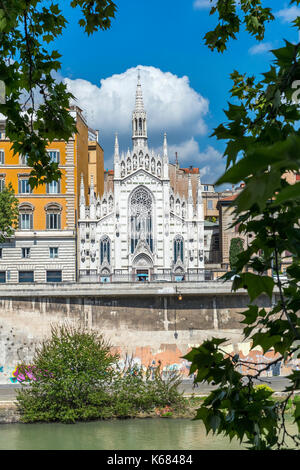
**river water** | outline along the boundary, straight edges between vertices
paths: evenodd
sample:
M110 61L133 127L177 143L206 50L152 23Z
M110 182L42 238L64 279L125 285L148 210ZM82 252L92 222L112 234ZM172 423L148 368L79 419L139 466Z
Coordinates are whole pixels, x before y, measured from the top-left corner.
M16 424L0 425L0 450L226 450L236 450L245 448L236 440L230 442L228 438L222 436L206 435L205 428L201 422L184 419L134 419L130 420L101 421L68 425L62 424Z
M82 450L163 450L225 449L241 449L237 441L230 444L229 439L212 436L206 437L205 429L202 423L186 419L157 419L144 419L101 421L66 425L62 424L16 424L0 425L0 449L15 450L60 450L64 449L69 450L77 449Z

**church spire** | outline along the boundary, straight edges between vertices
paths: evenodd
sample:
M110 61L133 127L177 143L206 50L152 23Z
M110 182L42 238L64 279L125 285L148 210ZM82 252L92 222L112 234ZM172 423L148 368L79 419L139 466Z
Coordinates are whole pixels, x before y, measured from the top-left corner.
M116 133L115 137L115 141L114 158L114 177L116 178L120 178L120 158L119 147L118 134Z
M134 150L136 147L147 148L147 122L146 113L144 107L142 89L140 77L140 69L138 72L138 79L136 93L135 107L133 112L132 123L132 129L133 133L132 136Z
M81 220L85 219L85 205L86 203L85 198L85 194L84 183L83 172L81 175L80 193L80 218Z
M116 132L115 137L115 146L114 157L115 159L119 159L119 148L118 135Z
M135 107L135 111L140 112L140 111L144 111L144 106L143 99L142 88L140 78L140 70L138 70L138 80L136 92L136 98Z

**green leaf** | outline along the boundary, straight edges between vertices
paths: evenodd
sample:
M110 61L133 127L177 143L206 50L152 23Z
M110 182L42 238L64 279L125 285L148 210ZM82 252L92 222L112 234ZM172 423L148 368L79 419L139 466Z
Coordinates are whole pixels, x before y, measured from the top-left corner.
M281 190L279 194L278 194L274 203L272 204L275 206L283 203L290 200L300 199L300 183L295 183L297 184L291 185Z
M257 298L257 297L263 293L265 293L272 299L273 290L275 285L273 278L268 276L264 276L258 275L251 273L242 273L241 276L242 279L241 284L248 292L251 302Z

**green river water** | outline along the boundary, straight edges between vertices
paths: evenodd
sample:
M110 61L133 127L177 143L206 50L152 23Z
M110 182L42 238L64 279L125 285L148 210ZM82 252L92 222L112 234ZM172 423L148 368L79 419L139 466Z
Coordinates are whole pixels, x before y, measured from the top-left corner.
M226 450L237 450L245 448L236 441L230 442L228 438L212 435L206 436L205 428L201 422L184 419L135 419L129 420L101 421L68 425L60 424L10 424L0 425L0 450Z

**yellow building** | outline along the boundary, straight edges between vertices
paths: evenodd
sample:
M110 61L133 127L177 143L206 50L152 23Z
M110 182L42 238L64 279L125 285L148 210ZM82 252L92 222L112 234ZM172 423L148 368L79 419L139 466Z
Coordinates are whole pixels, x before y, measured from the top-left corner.
M91 184L91 179L93 178L95 196L101 198L103 194L104 190L104 154L103 150L98 141L98 131L94 131L91 129L89 129L88 155L88 159L89 165L88 164L89 172L88 179L90 188Z
M68 142L60 141L54 141L47 147L52 160L58 163L62 174L61 181L39 186L31 191L28 181L31 169L26 163L26 156L18 155L13 155L10 141L5 135L5 121L0 121L0 189L11 182L19 202L19 226L14 237L0 247L0 282L52 282L75 281L77 269L77 226L80 192L80 185L82 177L86 190L85 197L88 198L89 169L89 129L80 109L76 107L71 107L70 112L75 119L78 133L73 135ZM98 184L101 188L101 171L97 167ZM103 150L98 160L103 163ZM96 148L101 147L96 142Z

